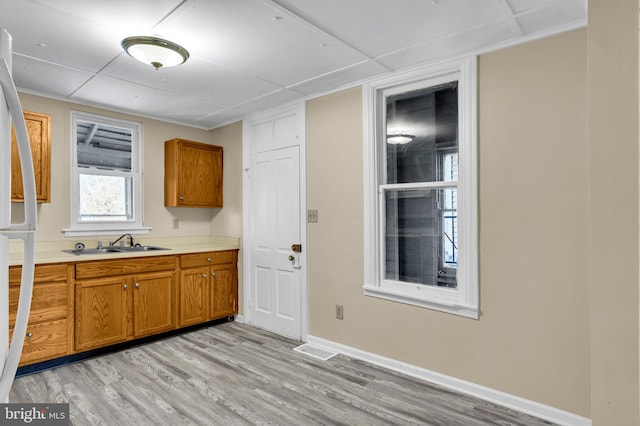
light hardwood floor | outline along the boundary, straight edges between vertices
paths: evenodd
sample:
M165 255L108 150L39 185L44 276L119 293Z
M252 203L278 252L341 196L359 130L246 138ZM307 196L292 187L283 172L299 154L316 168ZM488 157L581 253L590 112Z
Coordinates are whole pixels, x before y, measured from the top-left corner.
M16 379L10 398L10 402L69 402L72 425L226 425L465 425L546 425L550 423L476 399L462 395L356 360L340 355L323 362L291 350L300 343L243 324L229 323L191 332L84 361Z

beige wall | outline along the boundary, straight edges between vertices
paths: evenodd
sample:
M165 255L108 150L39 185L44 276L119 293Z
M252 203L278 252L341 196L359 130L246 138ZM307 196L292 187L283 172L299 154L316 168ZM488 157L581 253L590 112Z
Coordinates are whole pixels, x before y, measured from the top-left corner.
M485 55L479 58L479 143L480 285L481 315L478 321L363 295L363 197L362 102L360 89L353 89L309 101L307 115L308 209L319 209L319 224L308 224L309 258L310 334L392 358L588 417L590 413L588 262L588 165L586 123L586 31L581 30ZM334 304L344 304L344 321L334 319Z
M589 107L588 120L590 167L590 256L591 278L589 283L591 302L591 389L593 425L640 425L639 411L638 370L639 361L638 296L638 230L638 0L589 0L588 44L588 85Z
M235 194L238 190L237 177L233 175L241 163L241 139L236 145L225 142L225 161L233 166L225 170L225 200L231 203L230 208L216 209L164 208L164 141L173 138L181 138L213 144L212 132L145 118L73 104L52 99L21 93L20 97L24 109L50 114L52 131L51 203L38 205L38 241L51 241L68 240L62 235L61 230L69 227L70 219L69 199L70 193L70 149L71 145L70 110L82 111L135 121L142 123L143 192L143 224L152 228L149 237L167 237L209 235L214 230L216 234L239 236L237 231L240 227L233 225L233 231L225 232L225 226L237 223L242 211ZM22 218L22 204L14 204L12 210L17 219ZM179 230L172 229L172 220L177 217L180 221ZM224 134L225 129L216 130L216 134ZM222 142L221 138L216 138L216 142Z

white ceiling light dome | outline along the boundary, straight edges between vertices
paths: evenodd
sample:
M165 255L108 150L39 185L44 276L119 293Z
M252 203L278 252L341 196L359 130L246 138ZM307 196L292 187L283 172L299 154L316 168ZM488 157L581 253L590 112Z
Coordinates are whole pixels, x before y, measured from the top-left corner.
M189 54L187 50L181 46L175 43L156 36L132 36L122 40L121 45L128 54L139 61L152 66L157 70L162 67L169 67L179 65L183 63L189 58Z

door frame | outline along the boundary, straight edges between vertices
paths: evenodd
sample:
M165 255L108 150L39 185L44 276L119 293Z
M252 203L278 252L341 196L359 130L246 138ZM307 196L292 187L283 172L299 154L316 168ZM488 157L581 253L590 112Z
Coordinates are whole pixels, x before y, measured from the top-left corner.
M251 256L251 249L254 237L251 232L250 219L250 206L252 196L250 180L248 179L251 165L250 158L252 154L294 146L299 146L300 164L300 242L303 248L299 258L301 267L300 278L300 339L306 342L308 333L308 299L307 276L307 255L308 251L307 238L306 154L306 104L301 102L287 106L254 114L244 119L242 124L243 200L243 242L241 250L243 261L243 322L250 324L251 320L250 300L251 296L253 260ZM251 130L253 125L293 115L296 117L296 138L279 142L263 142L253 137Z

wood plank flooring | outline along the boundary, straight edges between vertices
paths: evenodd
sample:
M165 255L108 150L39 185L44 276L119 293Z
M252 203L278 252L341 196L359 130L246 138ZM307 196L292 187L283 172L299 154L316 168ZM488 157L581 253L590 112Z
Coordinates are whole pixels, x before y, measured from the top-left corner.
M71 423L75 425L174 425L409 425L475 426L480 425L546 425L550 423L374 366L340 355L323 362L291 350L301 343L245 325L234 322L191 332L95 358L16 379L9 402L69 402Z

